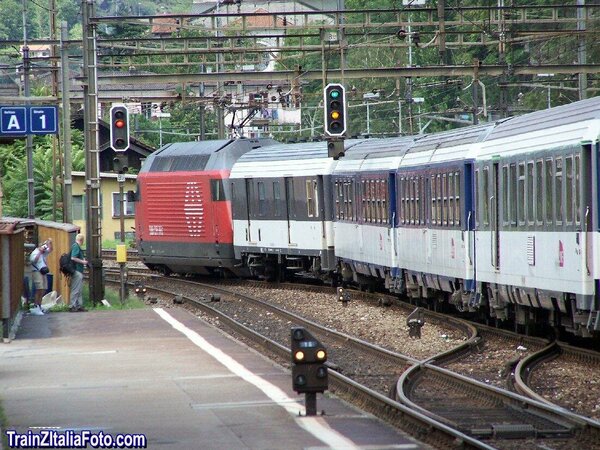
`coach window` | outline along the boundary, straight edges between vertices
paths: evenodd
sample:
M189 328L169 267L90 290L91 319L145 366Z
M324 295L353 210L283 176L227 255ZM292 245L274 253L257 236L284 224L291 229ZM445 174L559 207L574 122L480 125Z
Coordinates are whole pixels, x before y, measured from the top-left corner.
M553 163L552 159L547 159L544 161L545 169L545 175L544 179L545 187L545 197L546 219L546 224L549 225L553 224L553 201L552 197L553 189Z
M380 179L379 181L378 179L378 196L379 218L379 222L382 223L384 222L384 213L383 209L384 199L383 201L384 195L384 187L383 185L384 181Z
M510 221L509 214L509 182L508 169L508 165L504 165L502 168L502 176L503 208L503 214L502 218L504 226L509 226Z
M308 217L318 217L318 210L317 187L317 182L314 180L306 180L307 210Z
M573 184L574 180L573 173L573 156L569 156L565 158L565 186L566 190L565 201L565 220L568 225L572 225L574 220L573 215L573 203L574 199L573 192Z
M431 222L433 225L437 225L437 221L436 194L436 190L435 175L431 175L431 187L430 185L431 193Z
M535 194L536 202L536 221L537 225L542 225L544 220L543 207L544 190L543 179L543 160L536 160L536 190Z
M454 217L456 226L461 226L461 219L460 198L461 200L460 191L460 172L456 172L455 175L455 213Z
M258 183L258 212L260 216L264 216L265 215L266 205L266 198L265 187L264 182L260 181Z
M369 212L370 222L372 223L376 222L377 216L376 218L377 213L376 206L376 195L375 191L376 185L376 180L368 180L368 187L369 195L368 199L369 203Z
M480 196L479 194L480 190L479 181L480 176L478 175L480 174L479 169L475 169L475 194L474 198L475 212L475 228L477 228L479 224L480 217L479 208L479 200Z
M518 225L521 226L525 225L525 209L526 205L525 188L525 163L522 162L518 164L517 198L518 218Z
M340 180L339 183L339 215L342 220L349 220L350 218L348 214L348 180Z
M454 173L449 173L448 176L448 225L453 227L455 216L455 209L454 205L455 199L455 188Z
M483 198L482 201L483 211L482 209L483 221L483 226L489 226L489 171L489 167L484 167L482 175L482 190L481 190Z
M367 214L367 191L366 180L361 180L361 199L362 217L364 222L368 221Z
M274 181L273 184L274 209L274 213L275 217L279 217L281 214L280 202L281 200L280 185L279 181Z
M440 213L438 218L440 225L446 225L448 222L448 179L445 173L438 176L438 183L440 183L440 189L438 202L439 202L438 206L440 210Z
M400 208L398 212L399 216L399 222L403 224L404 222L404 177L400 177L400 181L398 187L398 197L400 200L398 203Z
M574 203L575 211L575 224L580 226L581 220L581 197L580 174L581 169L580 162L580 155L576 153L575 158L574 171L575 169L574 181L575 185L574 189L575 195Z
M527 192L526 196L527 200L527 221L529 225L533 225L534 221L534 200L535 198L533 190L534 188L534 161L527 161Z
M382 184L383 190L382 201L383 215L383 219L384 223L388 223L388 190L389 186L388 184L388 180L386 179L387 180L383 180L383 186Z
M342 200L341 189L341 185L340 181L336 181L334 182L335 202L335 217L336 219L340 219L340 203Z
M517 168L515 163L511 163L509 167L509 197L510 223L513 227L517 225L517 187Z
M416 224L420 224L421 216L421 203L420 198L421 194L420 192L419 177L414 177L413 182L414 188L415 194L414 192L415 202L415 219L414 223Z
M413 198L414 198L413 191L414 188L413 183L413 177L411 177L406 179L406 224L413 224L415 219L414 215L414 211Z
M555 160L555 193L556 197L555 202L556 208L555 212L556 216L556 224L561 226L563 219L564 213L562 197L563 191L563 164L562 157L557 157Z
M438 173L435 178L435 183L436 197L435 206L437 209L438 225L442 225L443 221L445 217L442 198L443 200L444 193L442 189L442 175Z

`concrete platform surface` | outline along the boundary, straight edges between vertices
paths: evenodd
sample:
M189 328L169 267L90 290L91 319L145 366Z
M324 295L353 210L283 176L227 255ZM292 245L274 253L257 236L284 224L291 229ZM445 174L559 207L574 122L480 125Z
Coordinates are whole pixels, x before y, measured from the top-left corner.
M44 316L25 316L15 341L0 345L0 396L10 429L23 433L40 433L40 428L79 433L83 430L114 435L121 433L143 433L148 439L148 448L173 449L319 449L324 448L415 449L423 446L376 419L329 395L317 395L318 411L325 410L326 416L310 417L299 416L305 398L292 391L290 373L181 308L75 313L51 313Z

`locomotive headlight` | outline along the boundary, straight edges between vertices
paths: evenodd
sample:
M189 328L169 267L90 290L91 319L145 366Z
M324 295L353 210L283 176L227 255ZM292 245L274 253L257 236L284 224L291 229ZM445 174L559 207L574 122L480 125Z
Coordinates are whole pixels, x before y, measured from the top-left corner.
M299 350L300 351L296 351L296 354L295 352L294 357L295 361L303 361L305 357L305 355L303 351Z
M316 353L316 357L318 360L322 360L326 359L327 356L325 350L318 350Z

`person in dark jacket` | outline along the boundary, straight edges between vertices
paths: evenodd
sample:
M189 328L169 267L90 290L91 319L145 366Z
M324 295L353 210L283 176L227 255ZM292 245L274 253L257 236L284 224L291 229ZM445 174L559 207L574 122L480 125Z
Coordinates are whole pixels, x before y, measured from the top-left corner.
M88 263L84 256L81 246L82 246L86 237L82 234L78 234L75 241L71 249L71 260L73 261L75 270L71 276L70 285L70 295L69 310L72 312L81 312L86 310L83 306L82 287L83 289L83 274L84 268Z

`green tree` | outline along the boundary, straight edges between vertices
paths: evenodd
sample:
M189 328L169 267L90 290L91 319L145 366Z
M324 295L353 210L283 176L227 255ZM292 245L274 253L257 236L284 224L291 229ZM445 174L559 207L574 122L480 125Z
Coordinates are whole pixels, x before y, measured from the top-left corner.
M3 169L2 173L5 210L7 215L18 217L28 217L28 193L27 170L27 160L24 140L16 140L12 145L0 145L0 165ZM33 154L34 174L35 216L42 219L52 220L52 158L52 136L35 136L34 141ZM72 141L73 170L78 171L84 170L83 134L78 130L72 130L73 142Z

